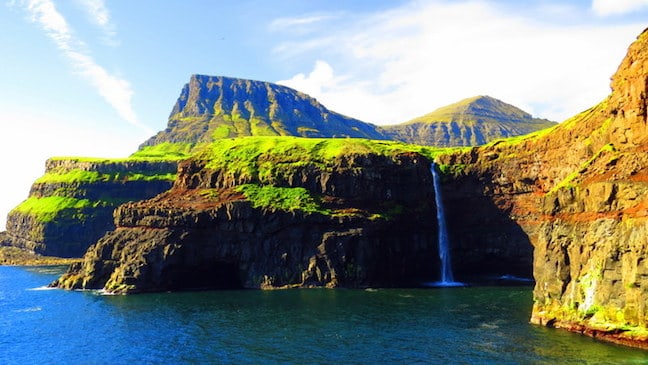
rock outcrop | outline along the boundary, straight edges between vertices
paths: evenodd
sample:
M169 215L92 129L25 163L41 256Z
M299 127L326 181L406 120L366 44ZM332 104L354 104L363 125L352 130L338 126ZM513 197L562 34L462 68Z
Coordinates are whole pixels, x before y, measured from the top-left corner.
M630 47L626 56L612 80L612 94L600 104L549 130L507 141L497 142L462 153L449 154L440 158L445 166L449 221L461 222L462 228L455 226L450 235L456 250L460 253L464 245L482 244L484 254L506 250L522 251L528 243L534 247L533 272L536 281L532 322L567 329L614 342L648 348L647 312L648 298L648 266L646 262L648 225L648 124L647 116L648 88L648 29ZM473 258L462 257L458 259L474 266ZM496 212L483 218L482 210Z
M152 161L56 158L47 161L45 175L37 180L32 186L28 199L15 208L8 214L5 233L2 238L3 244L24 249L38 254L63 257L81 257L90 245L115 227L113 223L113 210L122 203L150 198L171 188L177 168L177 162L169 161Z
M405 145L357 140L320 140L282 138L249 138L215 142L213 149L182 163L173 189L150 200L122 205L115 212L116 230L107 234L88 250L82 263L74 266L53 285L65 288L103 289L118 293L205 288L236 288L409 286L434 277L438 266L432 180L429 160Z
M475 96L440 108L430 113L401 124L381 127L385 134L391 139L414 144L445 147L458 146L471 146L482 145L497 139L527 134L553 126L557 123L544 119L534 118L529 114L516 107L489 96Z

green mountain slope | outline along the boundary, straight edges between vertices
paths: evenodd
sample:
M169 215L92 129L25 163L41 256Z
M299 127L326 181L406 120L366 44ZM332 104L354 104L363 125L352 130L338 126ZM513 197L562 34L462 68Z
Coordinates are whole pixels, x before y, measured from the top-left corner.
M251 136L345 137L377 139L386 139L376 126L337 113L329 110L312 97L288 87L266 82L215 76L193 75L184 88L170 115L167 128L146 141L141 147L157 145L164 142L177 143L207 143L216 139Z
M387 126L383 126L383 132L391 139L414 144L440 146L471 146L484 144L496 139L526 134L555 125L557 123L544 119L538 119L514 106L488 96L475 96L438 109L430 113L402 124Z

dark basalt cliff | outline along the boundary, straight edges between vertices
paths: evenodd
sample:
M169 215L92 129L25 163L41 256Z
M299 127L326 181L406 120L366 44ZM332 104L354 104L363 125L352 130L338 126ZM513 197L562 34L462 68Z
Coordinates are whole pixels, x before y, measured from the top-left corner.
M534 248L533 273L536 281L532 322L567 329L619 343L648 348L648 265L646 259L648 247L648 126L647 113L648 91L648 29L632 45L612 80L612 94L603 102L547 131L440 157L447 173L445 186L449 221L455 222L450 236L459 256L465 246L482 244L484 256L502 250L522 250L530 243ZM476 262L473 257L458 257L459 262L469 264ZM496 212L485 217L481 211Z
M150 198L170 188L177 168L177 162L149 161L114 161L98 159L51 159L47 161L45 175L33 183L28 199L8 214L5 233L2 238L2 245L17 247L43 255L66 257L80 257L90 245L115 227L113 223L113 210L122 203Z
M444 147L457 146L471 146L482 145L497 139L526 134L554 126L557 123L544 119L534 118L529 114L516 107L489 96L475 96L440 108L430 113L401 124L381 127L385 134L391 139L409 143Z
M205 155L181 163L178 177L173 189L151 200L123 205L115 212L116 230L107 234L88 250L82 263L74 266L53 285L65 288L102 289L118 293L205 288L236 288L409 286L435 277L438 266L432 180L429 161L418 153L400 152L384 154L367 151L374 142L351 140L308 140L277 138L221 142L231 144L218 150L243 150L240 145L252 141L252 148L242 152L258 151L256 157L247 157L245 168L236 168L236 157L225 161L221 167L215 167ZM240 186L261 187L278 194L268 206L248 193ZM278 207L276 202L300 192L295 208ZM296 158L305 143L310 143L317 158ZM339 152L325 152L333 143L343 147ZM308 200L320 206L308 210L304 205ZM258 145L267 146L264 153Z

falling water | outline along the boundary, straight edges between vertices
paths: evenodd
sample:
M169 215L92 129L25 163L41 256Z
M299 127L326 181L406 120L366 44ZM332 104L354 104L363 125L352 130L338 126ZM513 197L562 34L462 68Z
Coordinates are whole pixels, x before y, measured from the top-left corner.
M455 282L452 271L450 249L445 217L442 200L440 181L438 173L434 162L431 166L431 171L433 178L433 184L435 196L436 213L438 228L438 243L439 255L441 263L441 281L429 284L431 286L442 286L446 287L451 286L463 286L464 284L459 282Z

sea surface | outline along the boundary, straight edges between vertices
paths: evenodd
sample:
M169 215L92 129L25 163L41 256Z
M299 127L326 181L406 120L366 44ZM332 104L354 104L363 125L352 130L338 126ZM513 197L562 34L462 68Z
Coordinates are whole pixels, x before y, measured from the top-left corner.
M421 289L336 290L322 289L263 291L234 291L167 293L124 296L106 296L92 291L74 292L44 288L65 269L58 267L0 267L0 364L364 364L648 364L648 352L602 343L583 336L528 324L532 302L532 287L477 287Z

